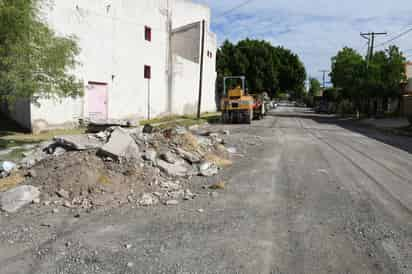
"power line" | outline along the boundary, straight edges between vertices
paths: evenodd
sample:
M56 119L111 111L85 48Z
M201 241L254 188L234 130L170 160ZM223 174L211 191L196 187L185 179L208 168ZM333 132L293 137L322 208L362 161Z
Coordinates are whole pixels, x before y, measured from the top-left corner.
M256 0L247 0L243 2L223 12L219 15L218 15L219 17L224 16L228 14L233 12L234 11L247 5Z
M373 57L375 40L376 36L383 35L387 35L387 33L385 32L370 32L368 33L363 33L359 34L365 39L368 40L368 50L367 59L368 61Z
M380 47L385 45L398 39L402 37L411 32L412 32L412 28L410 28L400 33L392 38L377 45L376 47Z

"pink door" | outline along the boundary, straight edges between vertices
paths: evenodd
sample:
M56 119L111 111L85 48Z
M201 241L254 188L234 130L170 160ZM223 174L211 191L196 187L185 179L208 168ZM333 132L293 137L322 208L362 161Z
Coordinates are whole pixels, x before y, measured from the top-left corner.
M106 83L89 82L87 90L87 100L88 106L89 118L97 120L101 119L106 120L108 117L108 88Z

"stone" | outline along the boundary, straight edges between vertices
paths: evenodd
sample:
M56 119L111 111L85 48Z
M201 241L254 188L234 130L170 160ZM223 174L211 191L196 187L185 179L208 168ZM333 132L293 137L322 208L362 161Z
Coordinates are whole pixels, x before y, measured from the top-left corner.
M200 213L204 213L204 209L198 209L197 211Z
M134 263L132 262L128 262L127 265L128 268L130 268L134 266Z
M109 119L103 119L99 120L92 120L88 122L87 127L87 132L92 133L96 133L101 132L113 127L130 127L132 126L132 122L127 120Z
M0 193L0 208L4 211L11 213L15 213L21 208L33 202L33 200L38 199L40 195L39 189L33 186L26 185L22 185L2 193Z
M51 211L55 214L59 213L59 210L56 208L55 208Z
M199 170L199 175L201 175L207 177L213 176L217 174L218 174L218 168L215 164L206 161L201 164L200 163Z
M44 201L43 204L45 206L50 206L51 202L49 201Z
M215 190L221 190L225 189L225 182L221 181L222 182L219 182L210 186L209 188Z
M146 193L144 193L138 203L141 206L151 206L157 203L157 198L155 198L152 194Z
M36 178L37 176L37 172L33 169L31 169L27 171L26 176L27 177Z
M175 200L170 200L166 201L165 205L170 206L174 206L179 204L179 201Z
M91 137L85 134L81 135L76 135L58 136L53 139L54 140L56 145L64 148L68 150L77 150L79 151L93 149L97 149L102 147L103 143L99 141L95 138L91 138Z
M192 164L199 163L201 160L201 158L195 154L193 153L191 153L179 148L176 149L176 150L181 157L186 160Z
M173 177L180 177L187 176L189 171L187 167L181 162L177 162L174 164L167 163L166 161L160 159L157 161L157 165L161 171L162 171L167 175Z
M161 188L166 189L172 191L180 190L181 188L180 184L177 182L172 182L168 181L170 182L161 182L160 185Z
M160 158L170 164L175 164L177 161L176 157L169 151L165 152L161 154L160 153Z
M125 248L128 249L132 248L132 245L130 244L125 244Z
M32 203L35 204L40 204L40 199L38 198L34 198L36 199L33 199Z
M176 191L168 192L167 196L172 199L180 199L183 195L184 197L185 192L182 190L178 190Z
M152 134L154 130L154 127L149 124L145 124L147 125L144 125L142 132L148 134Z
M228 130L223 130L222 132L224 135L229 136L230 135L230 131Z
M183 199L186 200L192 200L194 199L196 195L192 193L189 189L187 189L184 191L184 195Z
M111 135L109 142L104 145L100 150L101 153L107 156L113 157L119 159L124 158L129 160L134 159L138 159L140 156L140 151L138 146L133 139L129 133L125 130L121 128L115 128Z
M70 193L67 191L63 189L58 189L60 190L56 191L56 194L61 198L63 198L69 200L70 198Z
M148 151L147 149L143 155L143 159L147 161L153 162L154 163L156 162L157 154L156 150L150 149Z
M0 170L5 172L7 173L9 173L18 167L17 166L15 163L9 161L5 161L0 164Z
M176 126L175 129L176 133L179 135L183 135L187 133L189 131L184 127L180 126Z
M228 150L227 151L232 154L236 154L237 153L237 149L234 147L230 147L226 149Z
M62 147L56 147L53 153L54 156L59 157L63 155L65 152L66 154L66 149L65 149Z

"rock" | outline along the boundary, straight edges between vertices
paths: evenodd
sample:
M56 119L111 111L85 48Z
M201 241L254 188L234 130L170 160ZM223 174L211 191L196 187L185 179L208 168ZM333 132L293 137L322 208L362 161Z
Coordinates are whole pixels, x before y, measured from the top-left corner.
M127 265L128 268L130 268L134 266L134 263L132 262L128 262Z
M160 170L167 174L168 176L175 177L180 177L187 176L189 171L189 169L183 164L185 163L178 162L174 164L167 163L166 161L159 159L157 162L157 166L158 166Z
M220 195L216 192L212 192L210 195L213 197L211 198L216 198Z
M56 208L55 208L51 211L55 214L59 213L59 210Z
M183 199L186 200L190 200L194 199L196 195L192 193L189 189L187 189L184 191L184 195Z
M203 213L204 211L204 209L199 209L197 210L199 213Z
M125 248L128 249L132 248L132 245L131 244L127 244L126 243Z
M225 182L221 181L222 182L219 182L210 186L209 188L212 189L217 190L221 189L219 190L225 189Z
M177 161L176 157L169 151L166 152L161 154L160 153L160 158L170 164L175 164Z
M201 158L193 153L191 153L179 148L176 149L176 150L181 157L186 160L192 164L199 163L201 160Z
M50 206L51 202L49 201L44 201L43 204L45 206Z
M226 149L229 153L234 154L238 153L237 152L237 149L234 147L230 147Z
M199 167L199 175L201 175L207 177L213 176L217 174L218 174L218 167L214 164L210 162L203 162Z
M174 206L179 204L179 201L175 200L170 200L166 201L165 205L170 206Z
M138 203L141 206L151 206L157 203L157 198L155 198L152 194L146 193L144 193Z
M32 203L35 204L40 204L40 199L38 198L34 198L36 199L33 199Z
M228 130L223 130L222 132L224 135L229 136L230 135L230 131Z
M79 151L93 149L97 149L102 147L103 143L94 138L92 138L87 135L83 134L84 135L75 135L59 136L54 138L53 140L55 141L56 145L64 148L70 150L77 150Z
M180 184L177 182L161 182L160 185L161 188L166 189L172 191L180 190L181 188Z
M56 147L53 153L54 156L59 157L63 155L65 152L66 154L66 150L64 148L60 147Z
M101 132L113 127L130 127L132 126L132 122L127 120L107 119L104 119L100 120L93 120L88 122L87 127L87 132L92 133L96 133Z
M26 176L27 177L36 178L37 176L37 172L33 169L31 169L27 171Z
M69 200L70 198L70 193L67 191L63 189L58 189L60 190L56 191L56 194L61 198L63 198Z
M183 195L184 197L185 192L183 190L179 190L177 191L173 191L168 193L167 196L172 199L180 199Z
M38 199L40 195L40 191L35 187L26 185L22 185L2 193L0 193L0 208L5 211L9 213L14 213L24 206L29 204L33 202L33 200Z
M65 201L63 204L64 207L69 208L74 208L74 206L72 205L73 204L68 201Z
M111 135L109 142L103 146L100 150L101 153L107 156L113 157L119 159L124 158L129 160L133 159L137 159L140 157L140 153L139 148L129 133L121 128L115 128Z
M147 125L144 125L142 132L148 134L152 134L154 130L154 127L149 124L145 124Z
M5 161L0 164L0 171L5 171L3 172L9 173L18 167L17 166L15 163L9 161Z
M145 152L143 155L143 159L147 161L149 161L153 163L157 162L156 161L157 156L157 152L155 150L151 149L150 149L146 151Z
M178 135L182 135L187 133L189 131L184 127L180 126L176 126L175 129L175 130Z

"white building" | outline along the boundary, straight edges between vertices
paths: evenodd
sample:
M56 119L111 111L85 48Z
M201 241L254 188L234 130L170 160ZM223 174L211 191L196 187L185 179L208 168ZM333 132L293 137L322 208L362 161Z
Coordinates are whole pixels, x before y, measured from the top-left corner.
M170 113L179 114L195 113L198 104L202 35L202 20L205 21L203 80L201 108L203 112L215 110L216 50L216 35L210 31L211 13L209 7L184 0L56 0L53 6L44 10L46 20L58 35L75 35L78 39L81 52L78 58L81 64L74 73L85 82L85 96L77 99L50 100L40 99L40 106L21 101L13 108L9 108L10 116L27 128L35 130L72 125L80 118L123 119L146 118Z

